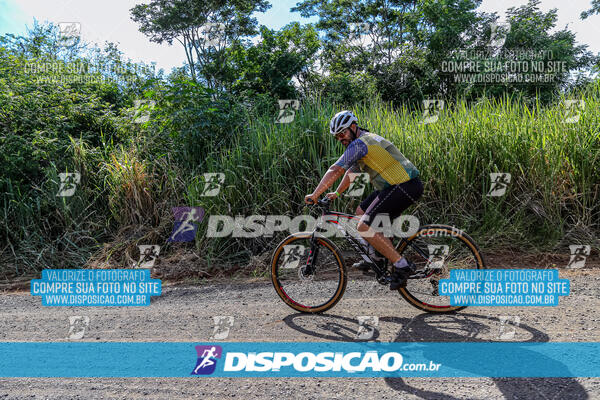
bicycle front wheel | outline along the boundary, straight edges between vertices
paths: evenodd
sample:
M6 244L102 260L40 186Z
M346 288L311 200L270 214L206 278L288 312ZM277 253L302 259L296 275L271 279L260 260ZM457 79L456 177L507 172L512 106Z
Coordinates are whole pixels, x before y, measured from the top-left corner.
M289 306L298 311L306 313L317 313L325 311L331 308L341 299L347 283L347 274L344 261L339 250L330 240L320 237L312 238L312 232L302 232L291 235L282 241L275 250L271 262L271 274L272 282L278 295ZM313 257L313 262L308 261Z

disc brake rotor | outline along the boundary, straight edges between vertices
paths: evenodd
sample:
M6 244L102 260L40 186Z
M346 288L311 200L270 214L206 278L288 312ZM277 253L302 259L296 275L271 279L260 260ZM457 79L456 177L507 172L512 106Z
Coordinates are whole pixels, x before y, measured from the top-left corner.
M306 266L302 266L298 268L298 275L300 280L303 281L310 281L314 280L314 271L311 273L306 273Z

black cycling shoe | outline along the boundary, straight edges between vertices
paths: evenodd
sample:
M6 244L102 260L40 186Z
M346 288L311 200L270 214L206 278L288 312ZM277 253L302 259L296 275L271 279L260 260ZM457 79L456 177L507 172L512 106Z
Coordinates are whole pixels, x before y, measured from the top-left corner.
M390 290L397 290L401 287L406 286L406 282L408 278L411 274L415 272L416 266L411 262L407 260L408 266L401 268L395 268L394 266L391 276Z

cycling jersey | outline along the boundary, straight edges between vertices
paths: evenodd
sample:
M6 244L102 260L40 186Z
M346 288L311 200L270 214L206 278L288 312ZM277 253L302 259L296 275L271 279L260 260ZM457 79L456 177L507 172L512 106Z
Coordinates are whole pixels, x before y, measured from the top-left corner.
M419 171L391 142L378 135L368 132L363 132L360 137L351 142L342 156L334 164L353 172L363 171L369 174L370 180L376 190L382 190L391 186L403 183L419 176Z

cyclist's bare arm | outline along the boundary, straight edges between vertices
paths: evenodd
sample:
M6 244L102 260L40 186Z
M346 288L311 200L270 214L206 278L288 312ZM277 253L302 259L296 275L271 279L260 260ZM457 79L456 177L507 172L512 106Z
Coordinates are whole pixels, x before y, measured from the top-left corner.
M350 169L346 170L346 172L342 180L338 186L336 190L339 194L340 194L347 190L350 185L352 181L350 174L355 173L356 173L355 169L356 168L352 167Z
M315 202L321 194L327 190L333 183L343 175L346 170L341 167L336 165L332 165L328 170L321 180L317 187L312 194L305 196L305 202L308 203Z
M322 193L328 189L331 185L347 171L352 171L355 167L355 162L366 155L368 151L368 147L363 143L357 140L354 140L338 160L332 165L324 176L319 184L312 194L305 197L305 203L314 203ZM345 176L340 185L345 191L348 188L350 179L349 176ZM333 193L327 195L331 200L337 196Z

